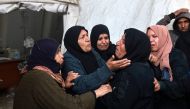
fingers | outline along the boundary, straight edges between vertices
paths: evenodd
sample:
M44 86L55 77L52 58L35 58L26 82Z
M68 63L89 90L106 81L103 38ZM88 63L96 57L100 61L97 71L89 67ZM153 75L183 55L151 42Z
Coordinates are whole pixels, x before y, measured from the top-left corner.
M154 62L155 60L155 59L154 55L150 54L149 58L150 62Z
M151 54L149 57L149 61L153 63L156 63L158 60L159 59L155 56Z
M177 16L182 13L187 12L190 10L186 8L182 8L178 10L177 9L174 13L176 17Z
M115 58L115 56L113 54L111 58L112 58L113 61Z
M186 8L181 8L180 10L181 14L183 12L188 12L190 10Z
M154 90L155 92L160 90L160 85L156 78L154 78L154 83L153 81L154 85Z
M132 63L130 62L125 62L123 63L118 67L123 68L130 65Z
M114 60L115 58L114 54L106 63L106 64L110 70L114 71L115 70L123 68L131 64L131 60L128 60L127 58L119 60Z
M69 88L74 85L76 85L72 82L67 82L66 80L65 84L65 88Z
M115 58L115 56L113 54L108 60L108 62L110 62L114 60Z
M150 54L149 59L151 62L152 58L152 54Z
M129 60L125 58L125 59L115 61L115 64L120 65L120 66L124 64L128 64L127 65L131 63L131 60Z
M102 96L110 92L112 92L112 89L110 85L108 84L104 84L106 85L101 85L97 90L96 88L95 93L97 98Z
M112 91L112 89L110 85L108 84L103 84L105 85L101 85L100 88L104 93L107 93Z
M79 74L74 72L75 71L70 71L67 76L67 77L69 80L73 80L80 76Z

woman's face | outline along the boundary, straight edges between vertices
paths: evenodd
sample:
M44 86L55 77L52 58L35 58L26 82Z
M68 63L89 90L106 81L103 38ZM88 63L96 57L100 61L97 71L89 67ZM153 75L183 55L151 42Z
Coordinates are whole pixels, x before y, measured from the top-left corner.
M81 30L80 35L79 33L78 43L81 48L84 52L88 52L92 50L90 39L89 40L88 34L85 30Z
M158 44L159 40L158 36L157 36L153 30L149 29L148 30L147 35L148 35L151 45L151 51L153 52L157 52L159 48Z
M125 47L125 36L123 35L121 39L116 43L116 48L115 55L116 55L118 59L120 59L127 54Z
M109 39L108 34L100 34L98 39L97 42L97 47L100 51L104 51L108 49L110 40Z
M62 53L61 52L60 48L55 55L55 58L54 58L56 62L60 64L60 65L63 64L63 60L64 62L63 58L64 58Z

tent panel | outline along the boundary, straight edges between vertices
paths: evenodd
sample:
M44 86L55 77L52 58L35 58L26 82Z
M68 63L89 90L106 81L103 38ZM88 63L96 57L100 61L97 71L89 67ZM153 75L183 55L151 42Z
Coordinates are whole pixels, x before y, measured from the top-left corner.
M1 0L0 3L0 4L5 3L9 3L22 2L33 2L46 3L68 3L75 4L79 4L79 0Z

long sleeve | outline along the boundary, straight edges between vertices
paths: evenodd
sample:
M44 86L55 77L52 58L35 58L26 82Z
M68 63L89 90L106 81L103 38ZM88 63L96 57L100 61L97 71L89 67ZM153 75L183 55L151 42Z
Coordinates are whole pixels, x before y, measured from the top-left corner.
M134 67L127 68L127 69L117 73L113 81L113 86L112 84L113 89L112 93L110 93L102 97L102 101L107 108L110 109L152 109L153 104L153 72L148 69L147 68L147 67L137 64L135 65L132 66Z
M163 18L156 23L159 25L168 25L169 24L171 20L175 18L175 14L173 13L172 13L168 15L163 16L165 17Z
M59 85L51 76L44 72L38 70L34 70L30 72L23 77L18 86L15 93L14 104L13 109L94 109L95 105L95 96L92 92L88 92L80 95L75 95L67 94L64 89L65 88L60 87Z
M172 82L163 80L164 81L160 81L161 89L161 93L165 94L167 96L172 99L177 99L181 98L185 96L184 90L184 86L183 88L181 84L183 78L188 74L188 67L187 62L183 54L183 53L178 50L176 50L176 49L172 51L170 55L170 65L172 70L173 76L173 80Z
M128 75L127 79L125 75L121 75L120 79L117 85L113 87L113 92L109 94L106 95L102 98L103 102L108 109L118 109L118 105L120 108L121 109L132 109L132 108L134 104L134 102L136 102L138 98L139 94L138 86L137 85L135 81Z
M75 96L65 93L64 89L62 89L51 77L47 77L50 75L43 74L41 75L40 75L38 83L35 84L39 84L34 86L32 95L36 102L39 103L40 107L41 107L44 109L93 109L94 107L95 101L95 97L93 93L91 92L86 93L81 95L75 95Z
M67 76L67 74L69 71L73 71L79 73L80 76L76 79L74 81L75 85L72 87L72 91L75 93L79 93L78 94L93 90L97 88L101 85L108 81L109 77L113 74L112 73L107 66L104 61L104 60L99 57L97 59L99 67L93 72L89 74L87 74L79 60L78 60L72 56L72 55L67 52L64 56L64 65L62 69L62 72L64 76Z

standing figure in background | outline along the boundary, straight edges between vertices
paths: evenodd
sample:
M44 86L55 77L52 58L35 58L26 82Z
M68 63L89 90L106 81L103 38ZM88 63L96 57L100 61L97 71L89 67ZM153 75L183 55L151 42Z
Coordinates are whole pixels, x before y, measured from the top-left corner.
M173 24L173 30L170 30L170 33L171 37L174 47L179 49L186 55L189 66L189 73L190 71L190 13L188 12L189 10L185 8L180 8L182 9L177 10L174 12L168 15L167 15L156 24L162 25L166 25L169 24L171 20L175 18L175 20Z

